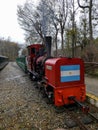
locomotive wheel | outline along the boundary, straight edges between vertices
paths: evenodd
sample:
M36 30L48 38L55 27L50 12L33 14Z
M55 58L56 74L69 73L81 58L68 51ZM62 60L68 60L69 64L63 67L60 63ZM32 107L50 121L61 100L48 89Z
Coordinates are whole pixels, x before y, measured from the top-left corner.
M53 88L50 86L49 86L45 88L44 91L48 99L48 103L47 101L48 104L53 104L54 102L54 97Z
M32 73L29 72L28 74L30 79L32 80L33 76Z

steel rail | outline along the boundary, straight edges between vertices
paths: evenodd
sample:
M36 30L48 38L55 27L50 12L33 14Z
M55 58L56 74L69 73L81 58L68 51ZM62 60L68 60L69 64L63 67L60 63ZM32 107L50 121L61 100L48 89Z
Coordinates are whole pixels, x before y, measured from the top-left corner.
M81 130L90 130L83 124L85 123L81 123L83 122L72 112L70 112L70 116L71 115L73 120L75 120L78 126Z
M89 115L98 122L98 118L96 117L95 116L95 115L89 112L88 113Z

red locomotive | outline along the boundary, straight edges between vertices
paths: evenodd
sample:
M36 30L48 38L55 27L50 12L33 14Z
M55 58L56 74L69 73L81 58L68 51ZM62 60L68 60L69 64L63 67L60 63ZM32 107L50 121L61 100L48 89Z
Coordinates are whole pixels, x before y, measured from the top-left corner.
M50 38L49 36L45 38L46 46L45 48L43 45L39 44L35 44L28 46L28 50L27 65L27 69L30 74L30 76L32 79L37 81L41 86L41 87L43 86L45 93L48 97L56 106L60 106L75 103L73 102L77 102L83 109L83 107L80 102L84 102L84 101L86 97L86 93L84 79L84 64L81 58L75 58L57 57L58 58L51 57L50 52L51 54L51 36ZM45 49L46 48L46 51Z

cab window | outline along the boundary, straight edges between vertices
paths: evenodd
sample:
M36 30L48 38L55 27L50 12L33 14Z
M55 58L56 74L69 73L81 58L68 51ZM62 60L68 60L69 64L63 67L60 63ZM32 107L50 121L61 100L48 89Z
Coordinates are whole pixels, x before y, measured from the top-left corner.
M36 53L36 49L35 48L31 48L31 54L35 54Z

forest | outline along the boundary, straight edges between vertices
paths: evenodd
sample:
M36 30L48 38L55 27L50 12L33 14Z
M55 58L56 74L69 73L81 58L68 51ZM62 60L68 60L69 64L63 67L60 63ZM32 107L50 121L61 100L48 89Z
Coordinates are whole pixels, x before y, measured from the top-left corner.
M36 42L42 42L44 45L44 37L48 35L48 36L52 36L53 42L52 48L52 52L55 52L55 56L61 55L66 56L72 57L76 57L76 56L84 58L84 60L89 61L96 61L98 60L97 56L98 52L98 24L98 1L96 0L39 0L38 4L34 5L32 0L29 0L24 3L24 5L18 5L17 10L18 21L21 27L25 32L25 37L26 41L28 44L32 44Z
M7 56L9 59L9 61L15 61L18 56L18 52L20 49L20 47L18 43L13 42L8 39L0 38L0 55Z
M34 5L33 0L28 0L22 5L18 5L17 8L17 12L18 22L21 28L24 30L25 34L25 41L26 45L37 43L40 43L45 44L44 41L44 37L47 36L51 36L52 38L52 55L56 56L63 55L61 56L74 57L80 57L84 59L84 61L97 62L98 62L98 10L98 1L96 0L39 0L37 1L37 5ZM8 39L6 40L1 38L0 41L0 55L3 55L8 56L11 61L16 60L14 59L18 56L18 52L20 48L18 44L14 42L12 42ZM22 54L25 55L26 51L25 49Z

